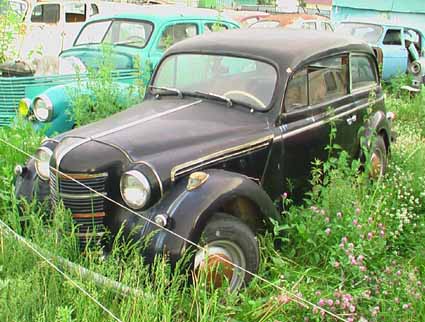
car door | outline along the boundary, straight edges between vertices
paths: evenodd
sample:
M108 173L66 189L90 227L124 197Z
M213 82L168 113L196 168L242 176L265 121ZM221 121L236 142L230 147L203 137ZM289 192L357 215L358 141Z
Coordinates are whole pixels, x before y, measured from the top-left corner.
M391 28L387 29L383 38L381 47L383 51L383 72L382 76L385 81L392 77L396 75L401 73L405 73L407 69L408 59L408 52L405 46L404 40L403 33L401 28Z
M323 59L305 66L293 74L288 84L284 102L284 112L282 116L280 125L282 150L281 162L286 183L288 187L295 192L295 198L299 197L307 190L313 161L318 160L325 161L328 157L328 152L326 148L330 143L331 128L336 127L336 138L332 141L345 149L350 149L352 143L347 140L347 126L346 119L355 106L349 91L349 65L348 54Z
M200 29L199 22L194 20L188 21L175 21L164 24L161 28L159 32L156 36L154 45L153 43L151 51L149 55L149 59L151 63L153 68L157 65L159 61L162 57L166 49L174 44L187 38L194 37L200 33Z

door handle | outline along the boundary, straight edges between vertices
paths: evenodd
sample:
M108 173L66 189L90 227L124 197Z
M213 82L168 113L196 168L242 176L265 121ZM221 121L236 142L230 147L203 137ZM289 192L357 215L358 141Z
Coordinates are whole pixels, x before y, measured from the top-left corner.
M346 119L347 124L350 125L351 125L357 121L357 116L355 115L352 116Z

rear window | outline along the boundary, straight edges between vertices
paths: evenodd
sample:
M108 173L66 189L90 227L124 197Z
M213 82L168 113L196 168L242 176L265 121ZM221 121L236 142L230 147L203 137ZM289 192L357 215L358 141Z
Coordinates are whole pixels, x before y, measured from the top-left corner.
M348 57L347 55L325 59L312 64L298 72L292 77L288 85L285 97L285 106L286 112L291 112L310 105L316 105L328 102L348 94L348 74Z

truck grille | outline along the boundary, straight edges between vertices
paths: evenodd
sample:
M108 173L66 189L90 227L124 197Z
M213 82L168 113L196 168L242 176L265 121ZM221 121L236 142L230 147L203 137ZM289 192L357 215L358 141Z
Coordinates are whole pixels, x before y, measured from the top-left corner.
M70 210L76 227L76 234L78 238L81 250L84 250L87 245L91 246L100 245L102 238L106 231L104 223L105 211L105 199L101 196L93 192L85 187L65 176L53 173L53 170L50 177L50 191L52 200L55 205L62 201L64 207ZM106 196L106 182L108 177L106 173L98 174L69 174L68 176L74 179L88 187Z
M77 76L73 74L65 75L39 76L17 77L4 77L0 75L0 126L10 125L15 118L20 100L26 97L33 98L43 92L50 87L72 83L77 81ZM113 71L112 76L116 82L132 83L136 77L135 69L127 69L125 70ZM86 80L88 75L84 74L79 76L81 80Z

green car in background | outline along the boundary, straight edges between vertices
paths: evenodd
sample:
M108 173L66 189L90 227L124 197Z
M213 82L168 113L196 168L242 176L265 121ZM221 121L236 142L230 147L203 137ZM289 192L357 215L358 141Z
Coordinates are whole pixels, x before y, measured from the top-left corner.
M219 12L214 10L163 5L146 7L138 13L119 14L114 16L95 17L83 26L71 48L62 52L59 57L61 68L65 66L74 72L47 76L28 76L20 77L7 75L0 78L0 118L4 112L5 100L9 111L12 107L15 112L19 102L19 113L29 118L36 128L47 128L47 135L64 132L74 127L74 121L72 115L72 98L69 94L73 89L87 81L87 69L92 68L97 69L103 60L105 43L110 47L110 58L113 68L113 78L121 96L125 100L131 93L131 85L141 78L144 83L148 81L151 73L168 47L184 39L208 32L239 28L237 23L221 16ZM25 98L15 101L21 95L25 93ZM137 65L142 67L142 73L138 72ZM77 76L75 70L79 71Z

